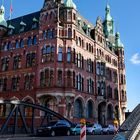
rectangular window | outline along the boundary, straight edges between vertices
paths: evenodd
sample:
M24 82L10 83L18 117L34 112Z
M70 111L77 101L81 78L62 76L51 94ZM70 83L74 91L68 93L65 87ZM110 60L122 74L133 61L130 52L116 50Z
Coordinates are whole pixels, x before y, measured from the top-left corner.
M71 62L71 48L68 48L67 51L67 62Z
M19 90L19 79L21 78L17 77L13 77L15 78L12 78L12 91L16 91Z
M45 87L46 86L46 82L45 73L43 70L40 74L40 85L41 87Z
M94 94L94 83L92 79L88 79L87 82L87 92L93 94Z
M27 67L31 67L35 65L35 53L29 53L28 55L27 53L26 60L26 65Z
M15 70L19 68L20 68L21 64L20 65L21 57L22 56L15 56L14 58L13 67L14 71Z
M2 71L7 71L8 70L9 62L9 58L7 57L2 59L2 64L1 65Z
M33 89L33 81L34 75L26 75L25 78L25 85L24 83L25 90L28 90Z
M62 47L59 47L58 50L58 61L61 62L63 61L63 52Z
M57 84L58 86L62 86L62 71L60 70L58 70L58 77Z
M5 79L1 78L0 81L0 92L8 90L6 89L7 87L7 78L3 78Z

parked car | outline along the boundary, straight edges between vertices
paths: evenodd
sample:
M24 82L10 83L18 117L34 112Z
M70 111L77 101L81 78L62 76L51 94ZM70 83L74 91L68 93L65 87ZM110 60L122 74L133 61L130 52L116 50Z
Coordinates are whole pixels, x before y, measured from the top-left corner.
M94 123L96 124L91 124L87 126L86 130L87 134L93 134L91 135L98 134L102 134L102 126L100 124Z
M115 134L117 131L117 129L114 125L110 124L104 127L103 128L103 133L106 134Z
M71 133L71 129L70 125L67 121L61 120L57 120L59 121L54 121L50 122L46 125L42 125L44 126L38 128L37 131L37 135L49 135L53 136L58 135L65 135L69 136Z
M71 133L74 135L79 135L80 133L81 127L80 129L80 124L76 124L75 126L71 127Z

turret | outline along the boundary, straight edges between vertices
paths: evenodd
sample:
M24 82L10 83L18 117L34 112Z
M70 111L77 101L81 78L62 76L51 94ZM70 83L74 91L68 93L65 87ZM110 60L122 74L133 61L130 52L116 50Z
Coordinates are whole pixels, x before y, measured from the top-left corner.
M112 35L114 35L114 22L112 17L110 13L110 6L107 4L105 11L106 11L105 18L104 22L103 23L105 36L108 37Z
M118 56L118 67L119 83L119 87L120 103L120 111L122 115L120 119L120 123L122 123L125 119L125 112L127 99L126 96L126 84L125 71L125 67L124 52L124 46L122 42L121 43L120 34L118 31L115 35L115 49L116 53Z
M124 48L124 46L121 41L120 38L120 33L118 31L115 36L115 45L118 49L118 46L120 48Z
M65 5L65 7L72 8L76 9L76 6L74 2L72 1L74 0L66 0Z
M5 13L5 9L3 5L0 7L0 37L2 37L7 31L7 23L4 17Z

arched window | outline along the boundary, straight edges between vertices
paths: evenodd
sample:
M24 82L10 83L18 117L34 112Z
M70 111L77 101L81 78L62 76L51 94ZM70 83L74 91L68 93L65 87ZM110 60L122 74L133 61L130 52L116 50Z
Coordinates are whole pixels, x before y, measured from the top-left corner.
M19 43L17 39L16 42L16 48L19 48Z
M33 45L36 45L37 43L37 39L36 34L33 38Z
M22 38L20 41L20 48L23 48L24 46L24 42Z
M32 107L25 107L24 109L26 110L24 112L26 113L24 115L29 118L32 117L33 112ZM28 98L25 102L31 103L33 102L29 99Z
M74 116L77 118L82 118L84 113L82 101L79 99L77 99L74 104Z
M28 47L31 47L32 43L32 41L31 37L28 37L27 44Z
M88 101L86 108L87 108L87 114L86 112L87 116L86 114L87 118L93 118L93 105L92 101Z

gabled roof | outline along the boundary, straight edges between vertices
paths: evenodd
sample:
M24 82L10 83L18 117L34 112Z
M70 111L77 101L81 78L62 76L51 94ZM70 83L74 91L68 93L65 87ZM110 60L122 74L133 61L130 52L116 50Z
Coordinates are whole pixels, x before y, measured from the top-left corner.
M21 22L26 24L26 26L24 32L26 32L32 30L32 26L35 21L32 19L35 19L39 21L40 13L40 11L33 13L19 17L14 19L10 20L7 21L8 25L9 28L9 25L13 27L14 27L14 33L12 34L19 34L20 33L21 23ZM37 29L39 27L37 24Z

